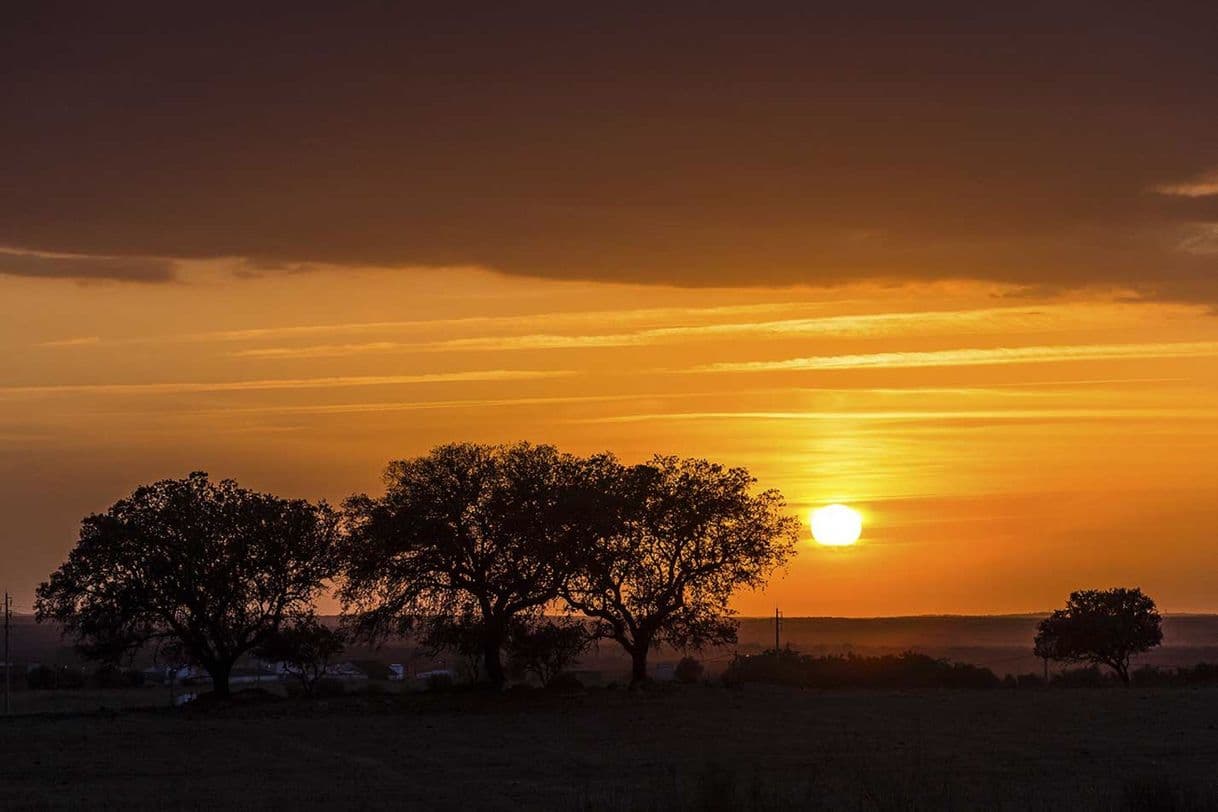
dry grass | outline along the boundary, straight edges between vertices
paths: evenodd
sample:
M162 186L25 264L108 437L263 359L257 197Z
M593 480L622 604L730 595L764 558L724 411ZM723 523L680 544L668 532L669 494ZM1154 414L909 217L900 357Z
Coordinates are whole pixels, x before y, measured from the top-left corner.
M821 693L753 686L739 693L701 686L684 689L640 695L604 690L567 698L541 694L350 697L311 703L285 701L204 711L130 711L100 715L23 717L0 722L0 808L104 806L178 808L246 807L630 810L693 809L1055 809L1079 808L1212 809L1218 797L1218 690L997 691L925 694Z

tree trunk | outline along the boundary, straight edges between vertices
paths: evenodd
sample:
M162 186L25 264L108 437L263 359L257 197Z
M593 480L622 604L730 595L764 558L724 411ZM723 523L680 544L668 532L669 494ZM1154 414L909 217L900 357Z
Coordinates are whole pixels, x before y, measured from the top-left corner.
M1129 688L1131 681L1127 665L1117 665L1115 669L1124 686Z
M633 688L639 687L647 682L647 659L649 646L636 644L630 651L632 662L631 680L630 685Z
M231 695L230 684L230 679L232 667L232 663L221 664L217 663L207 667L208 672L212 680L213 692L217 697L224 698L229 698Z
M501 645L502 641L498 635L488 634L484 642L484 665L487 677L491 684L497 688L502 689L506 683L506 674L501 658Z

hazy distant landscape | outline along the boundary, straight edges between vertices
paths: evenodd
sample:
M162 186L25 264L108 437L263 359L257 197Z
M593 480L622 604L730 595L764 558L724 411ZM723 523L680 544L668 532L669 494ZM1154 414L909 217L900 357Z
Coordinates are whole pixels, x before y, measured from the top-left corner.
M988 667L998 675L1042 672L1043 663L1032 654L1032 637L1043 614L993 616L920 616L881 618L837 618L791 617L782 619L781 642L803 653L876 655L911 650L946 659ZM1218 615L1203 614L1167 615L1163 620L1164 640L1162 646L1138 657L1135 664L1168 667L1218 661ZM14 663L82 664L69 642L62 641L55 624L36 624L31 616L14 616L12 638ZM755 654L774 647L774 618L750 617L740 619L739 644L730 648L708 649L700 654L710 674L719 673L735 653ZM431 656L409 641L391 640L381 647L352 646L348 658L401 662L422 671L441 666L445 658ZM603 644L582 657L581 668L601 671L606 682L625 678L630 661L612 644ZM655 659L653 666L672 665L681 653L662 649ZM1062 667L1051 663L1051 671Z

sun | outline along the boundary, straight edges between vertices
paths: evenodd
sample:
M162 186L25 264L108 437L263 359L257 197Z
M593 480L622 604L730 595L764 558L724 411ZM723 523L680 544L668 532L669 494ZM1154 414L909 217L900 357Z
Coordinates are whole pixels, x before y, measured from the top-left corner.
M854 544L859 538L862 527L862 516L852 508L841 504L832 504L813 511L811 515L811 528L813 536L817 543L827 546L848 546Z

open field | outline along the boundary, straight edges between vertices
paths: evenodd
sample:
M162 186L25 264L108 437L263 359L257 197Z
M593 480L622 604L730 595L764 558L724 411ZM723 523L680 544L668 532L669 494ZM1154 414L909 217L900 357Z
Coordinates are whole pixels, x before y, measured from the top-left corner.
M1212 808L1218 797L1218 690L1008 690L926 694L824 693L755 686L737 692L706 685L636 694L609 690L562 697L541 692L348 697L309 703L284 700L218 709L136 711L78 716L24 716L0 721L0 806L4 808L102 806L131 808L296 807L557 809L1010 808Z

